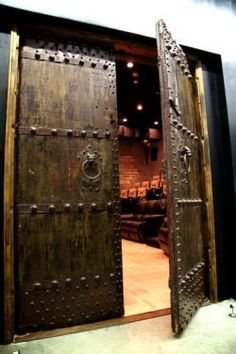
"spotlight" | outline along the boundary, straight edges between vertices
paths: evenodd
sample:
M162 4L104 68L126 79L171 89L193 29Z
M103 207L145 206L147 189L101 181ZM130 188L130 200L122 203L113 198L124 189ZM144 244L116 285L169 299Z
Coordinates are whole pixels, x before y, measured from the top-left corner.
M143 105L142 104L138 104L137 106L137 110L141 111L142 109L143 111Z
M128 69L129 68L133 68L134 65L133 62L129 61L127 64Z

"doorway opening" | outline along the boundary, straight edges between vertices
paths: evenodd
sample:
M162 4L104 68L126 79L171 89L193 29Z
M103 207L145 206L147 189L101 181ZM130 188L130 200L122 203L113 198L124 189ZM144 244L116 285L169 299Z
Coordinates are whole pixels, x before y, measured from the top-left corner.
M135 56L131 59L124 57L116 60L118 123L119 149L120 194L121 206L121 229L123 264L124 302L125 316L141 314L170 308L170 296L168 284L169 272L169 254L167 216L167 190L164 165L160 94L158 72L156 66L151 62L144 62Z
M65 87L72 92L73 96L66 91L68 102L67 106L62 105L62 108L59 103L66 101L64 92L60 92L61 98L55 87L60 87L51 80L49 75L45 75L50 84L34 87L40 94L43 89L43 96L50 98L50 104L39 106L37 115L46 120L47 116L44 111L45 107L54 107L51 103L54 98L58 108L57 114L46 111L49 117L53 116L55 120L40 123L39 129L27 122L27 130L17 130L22 140L27 142L34 139L35 146L39 147L43 144L36 144L36 140L44 140L48 143L49 147L46 151L52 152L49 159L44 158L45 161L50 161L54 156L58 156L55 162L55 171L60 171L56 164L64 158L63 154L67 152L63 145L65 141L69 141L68 145L68 156L74 161L69 161L68 165L62 164L66 170L56 176L58 182L60 177L68 176L68 172L79 160L83 171L83 176L76 174L70 174L70 177L75 179L70 184L68 190L65 188L66 194L66 201L73 201L64 205L62 210L62 202L55 206L50 199L47 199L48 205L48 209L38 209L37 205L31 204L33 199L29 199L28 208L26 214L22 208L22 219L28 217L33 220L39 220L45 215L51 219L58 219L65 216L66 221L72 215L79 214L79 219L82 225L85 225L84 219L92 221L91 227L84 231L81 238L87 235L86 240L93 240L93 242L83 243L89 247L83 249L83 254L84 258L80 257L79 261L83 261L83 273L79 267L81 273L77 274L78 267L74 267L74 263L66 264L67 268L62 266L53 268L56 272L59 268L59 277L61 277L61 273L60 269L66 270L65 281L59 281L48 279L48 284L44 283L44 274L40 271L40 276L43 282L43 288L38 279L38 265L30 281L33 285L32 295L38 302L38 292L43 293L45 289L47 296L55 291L60 284L61 292L66 291L71 293L71 298L63 296L59 298L60 306L62 301L68 300L68 304L58 307L59 309L63 308L64 313L59 317L53 316L60 319L59 325L63 327L69 323L77 323L81 321L96 321L98 317L104 320L114 315L113 310L116 316L121 313L122 293L120 255L120 246L115 238L117 234L111 230L112 224L116 230L119 220L115 219L110 223L112 217L119 219L119 205L112 205L117 208L117 212L113 213L110 212L112 206L109 200L113 198L113 194L110 196L108 192L114 189L114 178L116 185L118 181L116 173L112 176L113 180L110 179L112 174L112 156L107 154L111 154L111 151L116 151L116 134L114 120L107 119L112 117L115 106L115 88L117 83L118 114L118 119L120 147L120 173L121 207L121 232L123 244L125 309L125 315L145 313L169 307L169 293L168 282L169 275L168 242L168 232L166 214L167 205L166 202L167 198L165 176L162 136L162 128L160 106L160 100L158 74L155 63L148 63L148 58L135 60L127 68L128 55L121 57L116 56L116 63L111 60L110 65L105 61L103 52L96 51L96 56L93 48L82 48L82 49L69 46L69 50L61 47L65 52L63 56L55 57L56 50L58 49L57 42L53 48L47 48L48 43L40 49L43 54L47 54L46 59L38 55L38 45L32 48L32 57L28 58L28 49L26 55L22 60L26 61L29 65L37 67L35 71L40 79L38 81L30 75L30 71L25 69L25 73L28 87L32 87L36 83L41 83L41 72L39 68L42 66L46 67L44 73L49 74L53 77L62 79L62 77L56 74L59 67L63 72ZM102 181L98 180L98 182L105 191L104 195L108 195L109 199L107 205L103 202L101 190L97 189L95 195L89 194L93 191L93 187L94 170L83 170L83 166L94 166L94 162L95 156L104 155L104 175L108 178L111 188L107 188L107 185L102 186ZM178 274L177 273L171 274L171 279L178 279L177 274L184 280L183 284L197 274L197 275L190 284L194 290L195 279L198 280L199 269L202 269L202 263L198 264L200 259L196 259L197 265L197 269L194 265L195 259L192 257L186 267ZM184 124L188 123L183 120L187 117L192 117L190 114L182 117L179 113L177 95L176 99L171 101L172 106L167 108L174 110L174 113L178 115L176 122L182 129L183 139L189 144L190 137L186 134L186 130L192 137L197 137L181 123L181 118ZM195 207L202 201L191 196L184 199L178 194L178 202L183 210L182 205L189 204ZM71 302L78 294L78 290L80 290L76 317L73 312L67 323L63 322L65 317L70 315L68 309L71 308ZM71 240L68 239L69 251L78 253L75 247L71 247L76 236L68 232L64 232L58 222L58 228L66 235L72 236ZM76 257L64 257L65 251L63 242L57 250L63 255L55 258L55 265L58 259L62 259L66 261L69 259L76 260ZM32 175L40 175L35 173L30 173L25 180L26 191L31 191L35 188L28 188L27 178L33 183L35 183ZM22 294L27 296L22 300L26 302L26 309L30 308L27 304L29 300L28 293L28 289L24 288L25 284L22 284ZM28 93L32 90L24 90L22 85L22 102L26 101L32 103L27 98ZM32 166L37 170L38 164L34 165L36 160L32 159L30 169L25 162L25 171L33 171ZM23 123L26 116L29 116L33 124L35 116L24 112L28 115L22 113L18 120L22 119ZM89 304L87 301L87 289L91 289L91 298L98 297L98 301L91 300ZM41 201L41 193L50 196L54 193L45 193L45 188L40 189L41 185L38 188L40 198L36 201ZM58 188L58 201L65 200L64 195L61 194L64 188ZM88 96L85 90L81 92L80 88L85 86L90 85L88 91L92 93ZM7 329L8 338L12 338L13 330L10 326ZM56 95L52 97L45 94L45 87ZM176 293L179 291L185 294L184 288L179 289L177 282L172 288L176 287ZM70 126L63 125L67 120L63 118L71 116ZM115 65L117 68L117 82L113 82ZM9 308L11 307L8 317L12 319L13 302L11 302ZM55 144L50 144L56 140L60 148L54 153ZM76 232L76 228L71 227L71 222L65 222L65 225ZM183 246L183 258L186 264L188 260L185 256L186 249ZM15 86L9 92L15 100ZM42 310L51 317L51 312L47 310L50 308L46 307ZM71 197L71 186L77 186L79 180L79 188L75 188ZM94 147L94 149L86 154L84 146L89 148ZM50 303L53 312L56 308L54 305L54 297ZM112 147L110 138L114 135L115 147ZM177 67L180 75L182 73L175 62L173 58L173 68ZM110 272L111 267L117 270L117 279L112 271ZM87 264L88 257L86 255L92 256L95 261L91 261ZM33 250L46 249L48 247L34 247L33 243ZM76 279L79 283L72 286L71 279ZM165 267L161 269L161 256L165 263ZM79 149L84 153L78 156L78 141L80 144ZM26 148L29 146L30 155L31 157L32 145L25 144ZM117 201L117 187L115 185L115 204ZM45 243L49 239L47 236L48 229L44 235ZM107 289L107 276L112 290ZM13 275L14 270L11 264L7 263ZM118 303L117 309L113 303L113 299L118 299L116 306ZM180 225L184 217L184 212L183 217L176 220ZM43 324L51 326L49 318ZM10 144L9 145L9 156L13 156ZM74 53L72 57L67 55L71 49ZM158 301L163 299L168 302L166 305ZM66 240L58 233L58 240ZM186 299L182 299L188 304L188 295L186 291ZM81 306L86 309L87 313L80 311ZM38 306L46 305L43 299ZM26 110L31 108L31 104L27 107L21 106ZM39 207L45 208L45 204L39 203ZM24 321L23 325L28 325L28 318ZM36 259L44 261L44 258L37 256ZM53 182L48 188L54 188L55 184ZM32 241L37 242L41 238L37 237ZM111 254L109 255L107 246L111 246L110 248ZM35 228L36 223L31 221L31 225ZM9 127L15 126L10 120ZM101 213L105 215L104 220L100 217ZM193 265L196 269L196 273L192 272ZM189 237L189 229L184 233ZM108 274L103 275L103 270L108 271ZM161 293L164 289L167 294L166 296ZM109 231L104 230L104 223L107 227ZM188 313L190 309L184 304L183 308L187 308ZM118 44L113 46L116 52ZM118 256L117 259L112 259L113 255ZM97 54L99 61L94 61ZM95 233L93 231L95 228L100 231ZM54 52L49 56L48 50ZM181 163L178 158L178 165L176 170ZM132 167L136 168L132 171L128 171ZM96 176L100 179L100 171ZM26 276L30 275L27 268ZM98 224L101 220L102 222L98 229ZM99 147L103 149L97 153ZM101 233L103 236L103 243L101 240ZM131 259L132 256L136 257L136 260ZM72 276L68 279L68 272ZM190 300L196 298L191 295ZM112 312L106 314L107 309ZM112 304L107 306L111 299ZM105 111L111 112L109 116ZM186 79L181 76L181 81ZM57 155L58 150L62 155ZM22 261L22 256L17 258ZM91 112L91 106L95 111ZM56 120L60 120L60 126ZM40 177L39 182L44 181ZM19 249L25 250L25 246ZM52 247L53 253L56 247ZM154 253L146 253L147 250ZM97 265L101 265L100 271ZM46 266L46 272L48 272L48 266ZM30 301L31 305L36 302ZM51 123L45 127L47 122ZM18 205L22 206L20 200ZM50 85L54 85L52 90ZM14 139L14 134L10 137ZM173 151L176 155L178 151ZM172 223L172 218L168 218ZM41 229L37 227L41 234ZM183 87L179 82L180 88ZM93 284L94 290L90 285ZM81 319L82 314L85 318ZM107 59L110 61L110 55ZM191 148L193 143L191 139ZM45 169L48 170L45 163ZM95 251L98 251L97 257ZM27 258L25 264L27 267ZM28 314L31 315L31 309ZM174 306L171 307L173 312ZM112 87L112 91L108 89ZM166 157L169 162L171 160ZM77 193L85 193L82 195ZM47 263L43 262L43 266ZM109 104L106 104L106 99ZM64 187L64 180L62 184ZM53 326L58 325L54 323ZM99 167L100 161L97 166ZM20 166L24 165L19 163ZM116 166L116 160L114 166Z

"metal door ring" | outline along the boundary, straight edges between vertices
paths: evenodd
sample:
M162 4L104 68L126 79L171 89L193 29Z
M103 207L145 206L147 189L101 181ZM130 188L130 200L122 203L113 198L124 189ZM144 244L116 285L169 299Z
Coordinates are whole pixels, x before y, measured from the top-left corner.
M87 153L87 158L82 164L81 170L84 175L84 176L91 180L97 179L100 176L101 172L101 168L99 168L96 159L96 155L93 153Z

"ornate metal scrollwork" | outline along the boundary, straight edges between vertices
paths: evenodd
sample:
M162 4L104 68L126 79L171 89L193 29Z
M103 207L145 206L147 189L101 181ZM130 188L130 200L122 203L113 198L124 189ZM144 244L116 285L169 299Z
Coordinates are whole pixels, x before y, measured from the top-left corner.
M185 146L181 146L179 149L179 154L182 166L182 172L181 170L182 178L182 182L188 183L188 175L191 171L190 162L190 158L192 155L191 149L189 147Z

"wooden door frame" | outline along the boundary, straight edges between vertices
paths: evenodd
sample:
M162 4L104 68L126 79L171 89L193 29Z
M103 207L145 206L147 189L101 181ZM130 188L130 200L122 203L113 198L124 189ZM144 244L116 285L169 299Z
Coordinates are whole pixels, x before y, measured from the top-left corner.
M6 128L5 143L4 166L4 218L3 222L4 254L4 339L6 343L10 343L12 340L14 332L14 181L15 159L15 131L16 109L18 82L18 62L19 36L15 29L12 29L10 36L10 52L8 78L7 102L6 113Z
M216 253L215 232L215 219L213 203L214 198L213 193L213 188L211 168L211 161L209 143L208 126L206 109L204 88L203 71L201 61L197 58L195 70L195 79L198 95L198 104L200 116L199 126L199 130L201 138L200 144L201 170L202 172L201 185L205 202L203 206L205 217L203 223L203 227L204 233L207 237L204 238L207 255L209 277L209 292L208 297L212 302L216 302L218 298L217 285Z
M55 29L50 16L39 15L26 12L28 16L31 16L31 21L27 22L25 17L17 20L18 34L14 27L11 32L11 38L9 68L9 75L7 99L6 138L5 149L4 182L4 262L5 266L4 275L4 307L5 311L4 318L5 323L4 332L5 343L11 343L14 337L14 228L14 216L13 212L14 198L14 164L15 148L14 144L15 134L14 130L16 115L16 107L18 83L18 53L20 37L19 34L26 35L32 31L49 35L58 36L62 39L70 38L85 41L99 45L108 46L114 50L117 58L131 57L139 57L140 61L157 63L157 52L153 38L147 43L142 36L121 33L121 32L108 29L102 29L101 34L93 31L93 25L86 25L86 31L82 23L82 29L72 21L72 29L69 25L71 21L60 19L54 20L62 23L61 27ZM206 244L209 258L210 296L210 300L213 302L217 301L217 288L216 265L214 221L213 198L209 146L207 128L207 120L204 99L204 88L201 65L199 60L196 72L199 96L198 103L201 114L201 120L200 124L202 133L202 142L201 140L203 163L203 189L206 194L206 198L207 202L205 206L206 214L205 225L205 229L207 233ZM153 317L153 314L146 314L106 321L102 324L81 325L68 329L52 330L45 333L35 334L16 338L15 342L29 340L57 335L64 333L71 333L78 332L78 327L82 330L87 330L95 327L108 326L135 321L139 319L143 319ZM160 316L171 312L169 311L158 311ZM46 18L45 23L41 26L39 18ZM35 15L39 22L35 23ZM109 32L108 36L105 32Z

